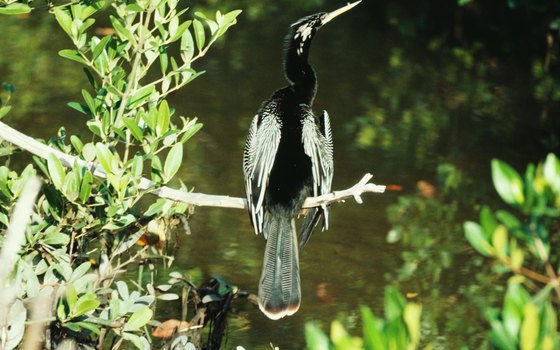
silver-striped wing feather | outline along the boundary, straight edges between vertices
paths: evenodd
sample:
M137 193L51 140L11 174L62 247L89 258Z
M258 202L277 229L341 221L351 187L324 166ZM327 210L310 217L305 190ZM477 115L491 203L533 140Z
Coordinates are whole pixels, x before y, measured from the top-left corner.
M313 195L318 196L330 193L334 168L333 165L333 148L332 133L328 113L324 110L318 124L316 118L310 110L302 122L302 139L305 153L311 158L313 179ZM323 205L324 222L323 227L324 230L328 229L328 210L326 205Z
M247 140L244 153L243 166L247 201L252 223L256 234L263 233L264 209L264 200L269 178L274 162L281 136L281 125L277 118L271 114L263 113L255 116L252 121Z

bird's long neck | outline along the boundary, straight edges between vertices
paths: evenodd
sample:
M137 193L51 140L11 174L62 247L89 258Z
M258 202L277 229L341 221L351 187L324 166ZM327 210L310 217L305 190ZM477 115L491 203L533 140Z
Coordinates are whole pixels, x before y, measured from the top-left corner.
M301 103L311 106L315 96L317 88L317 81L314 69L311 66L308 61L308 57L312 36L302 38L302 34L297 35L296 30L291 30L286 39L285 47L284 68L285 74Z

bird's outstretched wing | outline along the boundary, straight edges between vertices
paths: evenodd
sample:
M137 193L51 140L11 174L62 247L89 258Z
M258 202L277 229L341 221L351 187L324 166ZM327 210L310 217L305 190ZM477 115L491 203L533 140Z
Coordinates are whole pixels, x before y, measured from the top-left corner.
M332 133L328 113L324 111L319 121L309 109L302 121L302 139L305 153L311 158L313 179L313 196L317 196L330 193L333 175L333 150ZM306 216L302 229L301 246L304 246L309 239L314 226L316 225L322 213L324 217L323 224L323 230L328 229L328 210L325 204L319 209L312 209Z
M265 194L267 189L270 173L273 166L281 135L281 123L274 115L264 110L255 116L251 124L244 152L243 166L247 201L251 219L256 235L263 232L264 211L263 207Z

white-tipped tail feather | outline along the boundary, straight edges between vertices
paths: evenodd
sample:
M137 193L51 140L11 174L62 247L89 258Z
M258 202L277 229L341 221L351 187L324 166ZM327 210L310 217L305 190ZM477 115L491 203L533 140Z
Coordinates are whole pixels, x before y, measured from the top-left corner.
M293 314L299 309L301 297L299 269L298 248L295 219L278 215L270 214L265 216L265 221L264 230L267 234L267 239L263 267L259 287L259 307L264 314L271 319L276 320Z

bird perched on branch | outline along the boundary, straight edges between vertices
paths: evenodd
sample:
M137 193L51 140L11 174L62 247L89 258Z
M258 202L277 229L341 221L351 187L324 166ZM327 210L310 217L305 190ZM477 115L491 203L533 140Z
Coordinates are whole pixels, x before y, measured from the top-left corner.
M285 40L284 71L289 85L274 92L270 98L263 102L250 127L244 152L243 167L247 198L251 221L256 234L262 233L267 241L258 293L260 310L271 319L278 319L295 313L299 307L301 298L298 247L295 221L306 197L330 193L333 174L333 146L329 116L325 110L319 118L311 111L317 88L316 75L308 60L311 42L318 29L337 16L356 6L360 0L329 13L320 13L305 17L292 24ZM328 229L328 208L324 206L307 210L300 232L300 247L304 246L310 238L313 229L321 218L323 231Z

